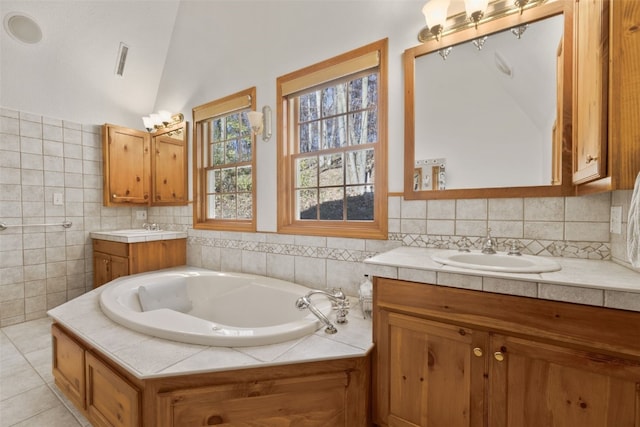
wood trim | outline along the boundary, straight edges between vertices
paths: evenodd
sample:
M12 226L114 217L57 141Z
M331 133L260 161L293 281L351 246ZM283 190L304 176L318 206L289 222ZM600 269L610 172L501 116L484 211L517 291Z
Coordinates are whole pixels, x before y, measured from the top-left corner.
M202 142L204 139L202 126L200 121L211 118L216 115L221 115L242 108L256 109L256 86L194 108L193 113L194 121L192 142L193 152L193 229L255 232L257 228L257 163L258 149L257 138L252 135L252 158L251 162L252 172L252 220L227 220L207 219L206 208L206 201L204 192L206 179L204 167L206 163L205 159L206 147ZM216 111L218 114L209 114Z
M278 199L277 203L278 215L277 222L278 232L284 234L296 234L374 239L388 239L387 201L388 173L387 165L388 135L388 39L383 39L303 69L278 77L276 86L278 103L277 108L277 139ZM314 73L360 57L364 57L374 53L379 57L378 115L379 139L376 145L376 160L374 204L374 222L335 221L296 221L294 211L295 207L292 183L294 174L291 158L295 153L290 132L293 112L289 108L285 86L288 81L302 78L305 74Z
M440 41L432 40L407 50L403 53L404 83L404 102L405 114L404 118L405 138L404 161L404 196L406 200L524 197L557 197L575 194L571 180L572 124L572 107L573 1L560 0L547 3L525 10L522 15L516 13L481 25L477 30L473 27L447 35ZM415 143L415 110L414 106L415 86L415 73L414 64L416 58L446 46L453 45L527 22L539 20L562 13L565 15L564 26L564 53L563 58L564 76L562 89L563 93L562 142L563 140L561 185L520 187L458 189L451 189L435 191L414 191L413 186L413 179Z

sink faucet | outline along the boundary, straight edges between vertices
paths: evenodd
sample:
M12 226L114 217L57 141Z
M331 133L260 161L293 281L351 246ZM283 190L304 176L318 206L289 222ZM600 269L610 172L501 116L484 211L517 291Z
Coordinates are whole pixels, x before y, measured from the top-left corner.
M325 331L328 334L334 334L338 331L331 322L320 310L311 303L310 299L312 295L319 294L323 295L329 298L337 311L336 319L336 323L343 324L348 322L346 317L348 313L349 303L344 293L341 289L332 289L328 291L320 290L313 290L309 292L304 296L297 299L296 303L296 307L300 310L308 309L326 326Z
M491 235L491 228L488 228L487 235L484 240L483 243L481 252L485 254L496 254L496 250L495 249L496 243L494 239Z
M157 231L159 230L159 226L155 223L143 223L142 227L146 230L153 231Z

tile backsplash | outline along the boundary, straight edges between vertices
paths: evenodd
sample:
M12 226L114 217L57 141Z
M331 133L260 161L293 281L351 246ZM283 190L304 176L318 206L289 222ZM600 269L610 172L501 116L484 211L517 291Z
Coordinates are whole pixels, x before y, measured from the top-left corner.
M367 268L362 262L365 258L401 245L444 248L479 247L489 227L501 249L512 239L516 239L526 253L595 259L611 259L622 264L626 262L626 219L632 191L617 192L578 197L406 201L400 196L389 196L389 240L374 240L316 237L259 232L247 233L193 230L191 206L149 208L147 221L158 223L163 229L188 231L188 264L226 271L238 271L275 277L318 288L340 286L353 296ZM0 221L10 225L74 222L69 230L59 226L10 228L0 233L0 327L44 316L46 311L91 289L93 268L90 231L141 227L131 208L109 208L102 206L101 126L81 124L0 108ZM623 234L609 234L610 206L623 206ZM53 204L54 194L62 194L62 205Z

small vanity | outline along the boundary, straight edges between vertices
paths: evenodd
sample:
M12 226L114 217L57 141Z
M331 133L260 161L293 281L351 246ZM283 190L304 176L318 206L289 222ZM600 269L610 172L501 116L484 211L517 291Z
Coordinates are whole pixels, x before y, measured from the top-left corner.
M179 266L186 264L186 243L187 233L171 231L138 229L91 232L91 238L93 239L94 289L119 277L150 271Z
M443 250L401 247L367 260L368 270L374 277L373 421L378 425L465 426L529 426L556 425L607 426L640 426L640 274L611 262L561 258L553 258L562 268L558 271L539 273L513 273L470 269L441 264L432 260Z

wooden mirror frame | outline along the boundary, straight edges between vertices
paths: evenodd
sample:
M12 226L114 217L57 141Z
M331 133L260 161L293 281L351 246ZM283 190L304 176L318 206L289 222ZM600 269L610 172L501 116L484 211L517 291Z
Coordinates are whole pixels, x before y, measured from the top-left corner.
M553 197L571 195L575 193L572 181L572 98L573 88L573 0L551 0L546 3L524 10L522 14L516 12L479 25L477 29L472 27L444 36L438 42L434 39L404 51L403 58L405 85L404 100L405 111L404 198L408 200L486 198L531 197ZM559 168L559 184L555 185L433 190L415 191L413 184L415 161L415 62L417 58L445 47L455 45L517 26L541 20L559 14L564 14L562 96L562 140L560 153L561 161Z

